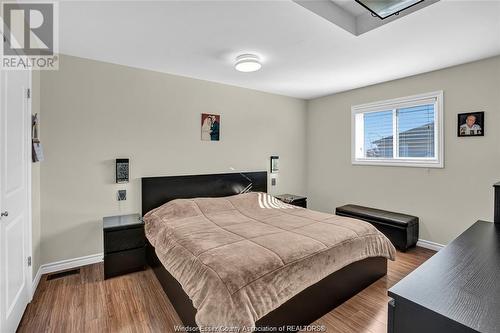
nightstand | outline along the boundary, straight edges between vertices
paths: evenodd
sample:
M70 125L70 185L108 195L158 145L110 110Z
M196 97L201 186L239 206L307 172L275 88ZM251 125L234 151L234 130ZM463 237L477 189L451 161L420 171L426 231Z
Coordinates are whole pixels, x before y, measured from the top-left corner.
M144 224L139 214L126 215L106 217L103 218L104 260L104 279L144 269L146 265L146 240L144 230Z
M288 204L305 208L307 208L307 197L294 195L290 194L283 194L279 195L274 196L279 200Z

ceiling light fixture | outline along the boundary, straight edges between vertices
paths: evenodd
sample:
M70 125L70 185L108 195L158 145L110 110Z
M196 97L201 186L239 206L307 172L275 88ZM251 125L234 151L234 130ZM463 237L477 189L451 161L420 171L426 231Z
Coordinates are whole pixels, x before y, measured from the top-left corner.
M252 54L243 54L236 57L235 68L237 70L241 72L253 72L258 70L261 69L262 65L260 62L260 58L256 55Z
M393 15L399 15L400 12L420 3L425 0L355 0L360 4L371 12L373 16L378 17L383 20Z

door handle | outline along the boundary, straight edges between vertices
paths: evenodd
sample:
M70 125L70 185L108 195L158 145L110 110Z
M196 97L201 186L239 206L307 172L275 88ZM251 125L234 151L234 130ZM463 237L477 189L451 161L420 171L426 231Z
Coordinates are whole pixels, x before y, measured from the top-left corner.
M0 216L1 217L7 217L8 215L8 211L5 211L1 213Z

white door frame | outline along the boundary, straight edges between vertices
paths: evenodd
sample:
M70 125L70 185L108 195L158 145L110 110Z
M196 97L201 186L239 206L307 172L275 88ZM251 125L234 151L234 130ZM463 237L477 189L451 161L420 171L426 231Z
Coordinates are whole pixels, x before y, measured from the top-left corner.
M32 102L33 96L32 71L30 68L29 73L28 85L29 93L29 98L27 98L27 108L29 124L26 128L28 133L26 133L28 147L27 147L26 151L28 155L26 159L27 163L27 183L28 225L28 231L25 236L29 239L25 239L27 246L26 251L27 255L31 258L30 265L26 265L27 269L27 275L29 279L27 286L29 295L29 302L31 302L34 294L33 285L33 246L32 209L32 155Z

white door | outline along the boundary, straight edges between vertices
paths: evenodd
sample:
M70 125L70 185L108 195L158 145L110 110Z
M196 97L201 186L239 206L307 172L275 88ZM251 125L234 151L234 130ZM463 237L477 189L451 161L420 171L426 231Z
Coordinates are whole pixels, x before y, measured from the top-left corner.
M28 166L29 149L29 134L31 120L28 96L28 89L30 85L30 73L26 71L13 70L9 71L0 71L0 208L1 215L0 222L0 333L6 333L15 332L31 296L31 268L28 268L28 257L30 249L29 227L30 215L29 207L30 199L28 198L30 182Z

